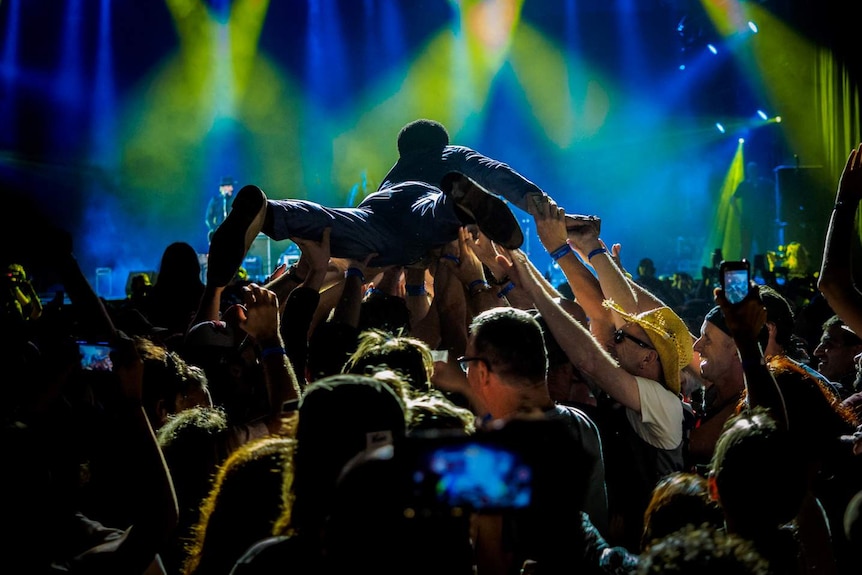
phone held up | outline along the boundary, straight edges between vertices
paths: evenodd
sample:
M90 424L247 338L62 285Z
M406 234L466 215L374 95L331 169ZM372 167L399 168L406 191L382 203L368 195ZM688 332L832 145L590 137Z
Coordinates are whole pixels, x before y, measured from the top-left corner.
M81 360L82 368L86 370L101 371L111 371L113 366L110 358L111 346L108 342L98 341L87 341L83 340L77 342Z
M749 262L745 259L733 261L722 261L720 265L720 272L721 284L727 301L732 304L738 304L748 295L750 287L750 267Z

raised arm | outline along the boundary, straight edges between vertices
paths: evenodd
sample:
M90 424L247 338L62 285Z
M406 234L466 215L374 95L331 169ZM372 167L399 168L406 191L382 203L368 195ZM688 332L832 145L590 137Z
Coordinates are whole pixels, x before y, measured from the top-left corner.
M292 239L300 248L302 265L306 274L305 279L285 296L278 295L279 303L284 298L280 330L289 359L298 378L304 378L308 346L308 339L312 321L320 301L320 291L324 284L329 267L330 247L329 243L331 228L325 228L320 241L308 240L297 238Z
M725 297L723 288L716 288L714 292L716 302L720 307L726 323L736 344L743 367L747 392L747 401L750 406L761 406L769 409L778 423L786 429L788 424L787 412L783 397L778 386L766 364L762 349L758 339L767 317L766 309L753 281L747 297L737 304L730 304Z
M545 249L555 260L564 274L578 302L590 320L612 322L611 312L602 306L602 302L605 298L599 281L576 255L569 240L570 232L567 228L564 209L558 206L552 199L535 196L529 210L535 221L537 233Z
M612 358L591 333L547 294L533 275L531 269L526 263L526 255L521 252L509 252L509 259L512 263L509 273L528 291L554 337L573 364L613 398L623 405L637 412L641 409L639 390L635 377L626 371Z
M282 422L282 406L286 401L300 398L300 388L296 375L287 357L287 353L280 331L280 315L277 297L275 293L253 283L243 289L244 309L240 311L239 326L253 339L258 348L269 401L269 411L265 420L271 433L280 433Z
M857 333L862 333L862 293L853 281L852 258L852 245L858 241L857 214L859 203L862 198L862 143L856 148L851 150L840 178L834 207L829 222L818 282L818 288L836 314Z
M459 231L458 245L459 255L457 263L451 259L441 259L441 264L449 269L458 279L462 283L467 294L467 300L471 315L474 316L490 308L501 306L508 306L508 301L497 296L498 290L488 282L483 265L473 249L474 241L468 228L462 227Z
M105 554L114 568L103 572L142 573L169 538L178 523L178 505L171 477L162 453L142 404L143 364L132 340L120 335L115 342L112 354L113 370L118 379L123 400L118 407L126 413L118 413L118 421L126 438L126 447L135 457L128 457L133 466L128 469L130 476L125 484L136 491L128 493L126 501L132 508L132 527L125 532L118 545L114 543L104 544L105 549L113 548L114 553Z

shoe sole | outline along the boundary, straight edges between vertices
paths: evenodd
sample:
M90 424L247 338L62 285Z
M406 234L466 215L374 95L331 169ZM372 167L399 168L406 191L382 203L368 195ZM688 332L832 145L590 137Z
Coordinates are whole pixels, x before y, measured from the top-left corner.
M263 191L255 186L244 186L237 195L227 218L214 232L210 246L210 254L216 252L216 258L225 260L223 266L213 266L211 257L208 263L207 282L216 285L227 285L232 280L254 240L260 233L265 219L267 200ZM242 252L237 250L242 245ZM238 243L241 237L242 244Z
M567 231L576 231L586 227L594 227L598 236L600 235L601 229L601 219L597 216L593 215L571 214L566 213L564 217Z
M505 202L490 192L485 190L468 177L456 172L446 174L441 183L441 189L454 200L457 206L475 222L481 232L495 243L510 250L519 249L522 245L524 240L523 233L517 220Z

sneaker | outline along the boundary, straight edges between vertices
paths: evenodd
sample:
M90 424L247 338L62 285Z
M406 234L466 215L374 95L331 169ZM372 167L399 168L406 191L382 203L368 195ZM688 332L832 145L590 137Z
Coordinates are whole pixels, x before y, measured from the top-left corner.
M524 241L523 233L515 216L503 200L485 189L468 177L458 172L451 172L442 179L440 186L441 190L454 201L459 218L467 225L475 223L481 232L495 243L508 249L512 250L520 248Z
M210 245L207 267L207 285L224 286L229 284L240 267L252 243L261 231L266 214L267 200L263 191L256 186L248 185L241 189L234 200L230 211L224 222L214 231Z
M593 215L571 214L566 213L564 218L566 223L566 229L570 232L575 231L590 226L594 227L597 235L600 235L601 227L601 221L600 217Z

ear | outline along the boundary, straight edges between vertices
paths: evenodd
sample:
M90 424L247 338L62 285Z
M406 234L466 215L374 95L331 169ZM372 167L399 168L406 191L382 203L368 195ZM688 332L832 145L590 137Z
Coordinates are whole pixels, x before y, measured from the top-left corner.
M644 355L642 359L642 363L644 367L648 366L651 363L659 363L659 356L657 350L648 349L644 349Z
M707 478L707 483L709 492L711 499L719 503L720 503L720 499L716 481L714 471L710 471Z
M481 362L475 362L476 366L478 369L478 379L481 385L484 386L490 385L492 383L492 379L497 376L491 371L490 371L485 363L480 361Z
M168 410L165 403L164 399L159 399L155 405L155 412L158 418L160 425L164 425L167 421L168 417Z

